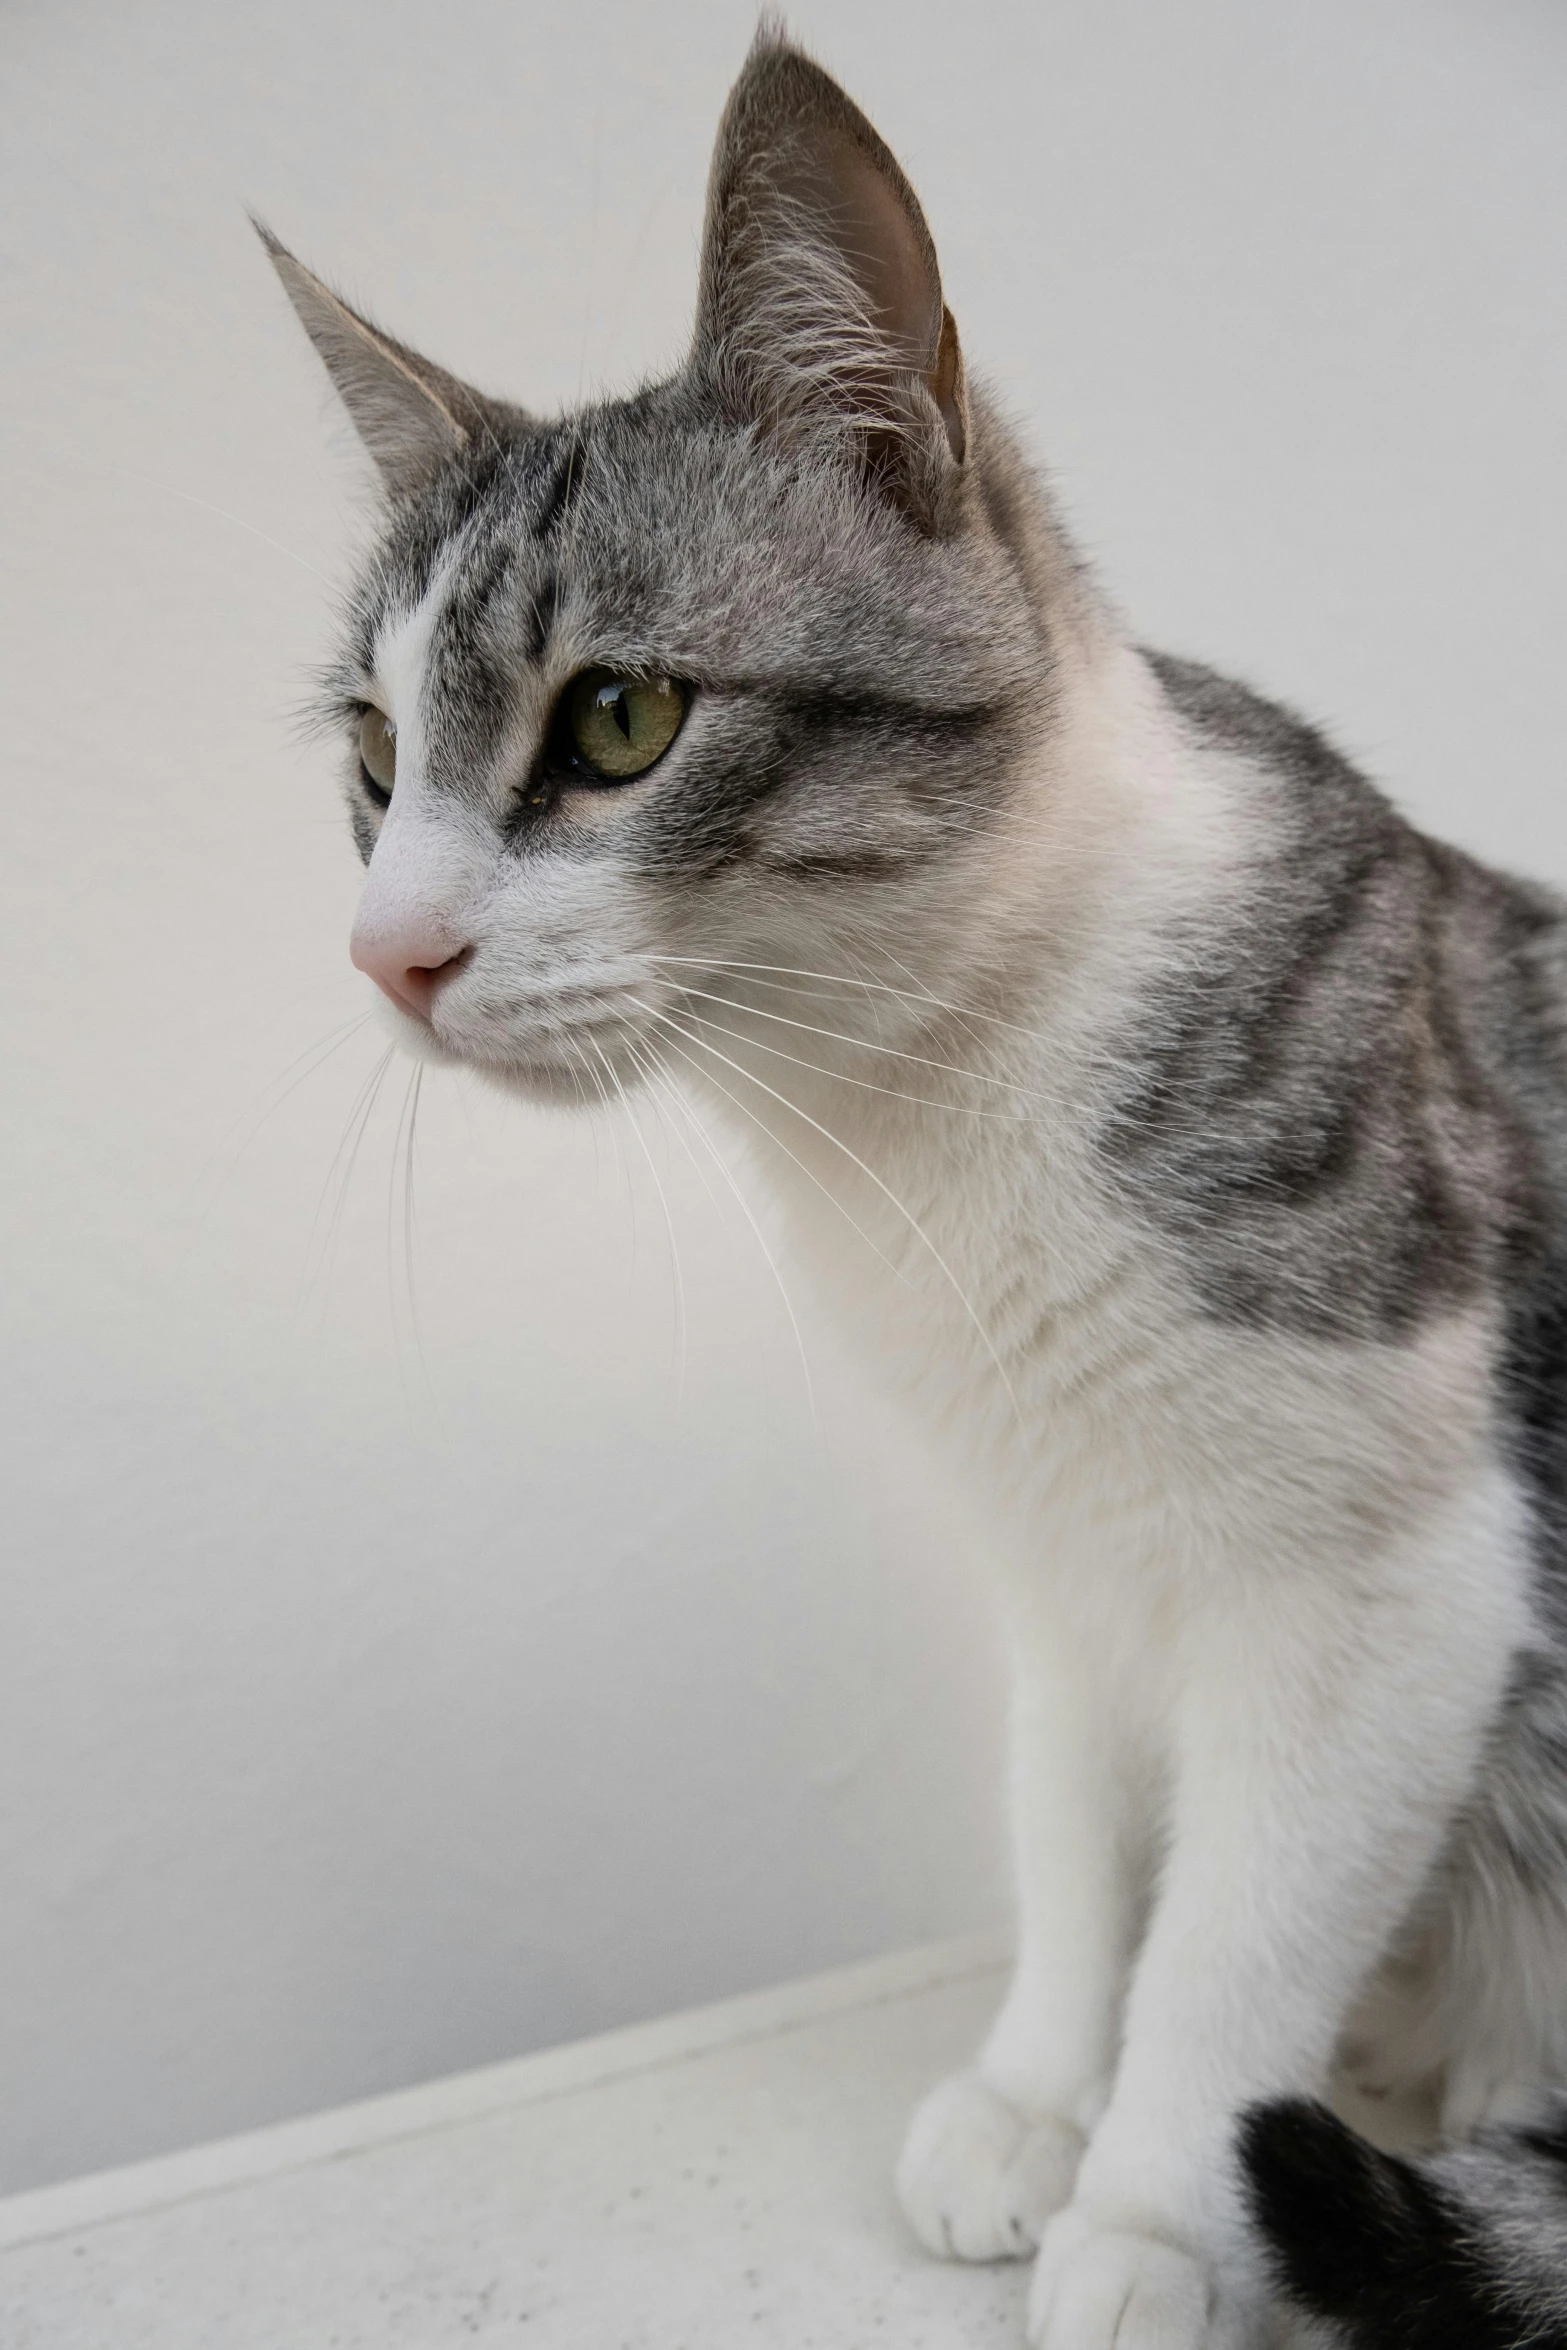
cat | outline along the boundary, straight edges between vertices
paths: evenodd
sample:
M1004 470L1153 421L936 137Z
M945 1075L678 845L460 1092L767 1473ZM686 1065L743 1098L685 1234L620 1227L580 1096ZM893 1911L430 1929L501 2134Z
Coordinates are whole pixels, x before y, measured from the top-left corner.
M1306 722L1207 669L1138 647L1077 553L1010 424L966 366L924 215L897 161L835 81L765 21L717 134L690 355L673 378L551 421L478 393L359 317L262 229L280 277L381 474L385 525L350 603L323 707L344 741L348 812L368 872L351 945L410 1051L477 1070L525 1097L586 1104L639 1085L674 1118L684 1089L750 1132L799 1256L871 1369L968 1485L978 1545L998 1553L1012 1643L1018 1951L1011 1989L972 2067L933 2091L911 2121L897 2186L920 2242L962 2260L1032 2257L1028 2338L1043 2350L1235 2350L1304 2323L1358 2345L1567 2343L1567 1718L1567 903L1423 837ZM1379 2137L1439 2151L1385 2153L1327 2110L1329 2095Z

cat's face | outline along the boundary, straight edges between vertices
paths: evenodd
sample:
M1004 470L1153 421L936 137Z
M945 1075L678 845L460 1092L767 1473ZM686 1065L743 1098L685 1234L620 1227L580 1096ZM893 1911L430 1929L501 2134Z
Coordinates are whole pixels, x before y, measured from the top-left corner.
M465 1061L534 1091L580 1099L694 1049L677 1016L687 990L714 979L743 994L746 972L922 973L1041 721L1047 685L997 486L973 459L973 421L924 223L895 163L835 86L791 49L759 46L731 100L715 161L697 337L690 363L669 385L550 424L485 400L366 326L277 247L273 256L392 491L386 534L356 600L329 699L348 739L350 815L368 872L352 946L416 1050Z
M964 859L1004 790L1014 738L1029 714L1027 666L995 639L967 536L937 541L829 470L785 462L758 436L660 395L516 437L437 484L399 519L359 607L335 693L347 726L351 817L368 866L353 954L400 1008L410 1042L550 1090L633 1076L673 995L722 963L884 973L883 949L917 969L923 934L942 921Z

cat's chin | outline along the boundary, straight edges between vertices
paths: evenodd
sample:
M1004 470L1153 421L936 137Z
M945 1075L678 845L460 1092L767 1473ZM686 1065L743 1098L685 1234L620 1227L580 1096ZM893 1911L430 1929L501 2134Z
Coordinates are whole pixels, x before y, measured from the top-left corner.
M637 1089L639 1074L609 1065L604 1074L595 1076L591 1069L547 1060L489 1060L461 1055L461 1064L503 1093L535 1105L574 1110L604 1108L611 1092L611 1078L615 1089L629 1093ZM447 1060L458 1060L460 1056L446 1055Z

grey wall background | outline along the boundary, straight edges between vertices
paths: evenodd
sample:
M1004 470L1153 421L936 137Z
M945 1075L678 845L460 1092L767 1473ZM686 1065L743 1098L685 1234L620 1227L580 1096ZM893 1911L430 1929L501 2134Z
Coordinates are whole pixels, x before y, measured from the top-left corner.
M412 1219L417 1336L404 1251L403 1073L387 1078L353 1153L340 1145L377 1054L343 950L357 877L323 754L290 725L361 515L355 455L241 215L247 202L396 329L481 383L544 406L660 367L686 331L706 147L753 14L742 2L273 0L263 9L13 0L0 19L0 244L6 361L0 573L4 1310L0 2186L125 2158L978 1921L1001 1905L996 1662L982 1564L807 1321L818 1421L757 1234L651 1123L644 1134L680 1247L688 1336L681 1376L668 1228L636 1136L507 1109L452 1080L423 1088ZM792 20L874 113L925 195L970 358L1000 381L1140 630L1240 670L1320 713L1423 819L1479 849L1567 880L1562 633L1567 620L1567 12L1550 0L984 0L962 9L802 0Z

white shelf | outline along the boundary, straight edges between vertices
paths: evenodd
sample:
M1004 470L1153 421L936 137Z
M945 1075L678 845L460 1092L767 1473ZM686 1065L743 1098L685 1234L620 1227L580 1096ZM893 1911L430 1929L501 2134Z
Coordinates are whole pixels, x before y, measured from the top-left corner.
M999 1995L1002 1952L989 1937L903 1954L0 2203L0 2336L9 2350L427 2350L507 2343L531 2350L969 2350L1021 2340L1024 2271L952 2269L927 2260L912 2243L892 2202L891 2171L906 2112L923 2087L970 2054Z

